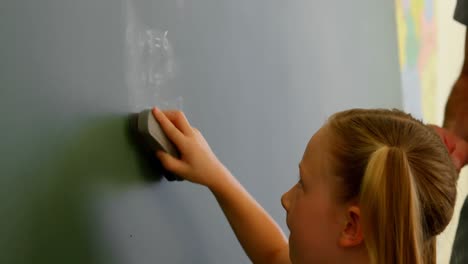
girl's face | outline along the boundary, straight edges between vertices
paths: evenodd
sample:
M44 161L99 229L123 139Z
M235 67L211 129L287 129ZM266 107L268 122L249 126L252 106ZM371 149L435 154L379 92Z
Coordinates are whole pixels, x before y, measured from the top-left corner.
M336 191L334 187L336 183L333 181L334 177L331 173L331 157L329 151L329 135L327 126L324 126L313 136L307 146L301 162L299 166L300 177L298 183L282 196L281 202L287 213L287 217L286 221L290 232L289 240L290 258L293 263L333 263L333 259L336 259L339 248L339 242L340 236L345 228L346 222L345 213L342 213L344 206L340 206L335 200L333 195Z

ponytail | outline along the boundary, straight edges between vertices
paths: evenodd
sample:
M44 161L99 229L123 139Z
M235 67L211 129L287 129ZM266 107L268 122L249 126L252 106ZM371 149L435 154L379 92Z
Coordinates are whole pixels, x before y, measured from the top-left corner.
M435 259L430 262L426 262L427 256L425 250L423 234L421 223L421 208L417 190L405 151L399 147L393 146L382 146L370 155L362 182L360 198L360 203L363 216L365 220L364 228L365 239L369 254L372 263L409 263L414 264L435 263ZM431 247L436 245L427 245Z
M436 264L436 238L437 237L433 236L426 241L424 247L424 263L431 264Z

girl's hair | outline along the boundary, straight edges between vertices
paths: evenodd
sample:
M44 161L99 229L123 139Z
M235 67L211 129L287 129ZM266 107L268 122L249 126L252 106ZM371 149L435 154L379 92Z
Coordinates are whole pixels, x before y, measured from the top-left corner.
M335 114L328 120L333 136L332 155L337 166L333 168L339 183L338 199L343 202L357 200L361 209L365 242L372 263L403 263L419 264L436 263L435 236L444 230L452 217L456 196L456 183L458 176L455 168L443 143L432 129L410 115L400 111L379 109L374 110L354 109Z

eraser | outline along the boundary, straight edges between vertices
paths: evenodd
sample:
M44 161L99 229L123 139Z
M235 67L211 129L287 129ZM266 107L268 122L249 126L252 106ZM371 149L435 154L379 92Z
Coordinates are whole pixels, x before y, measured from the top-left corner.
M144 110L138 114L137 125L137 129L144 142L143 143L150 147L154 154L159 150L161 150L167 153L176 158L181 157L176 147L166 136L158 122L154 117L151 110ZM165 175L169 173L167 172L163 175L169 180L183 180L179 177L174 175Z

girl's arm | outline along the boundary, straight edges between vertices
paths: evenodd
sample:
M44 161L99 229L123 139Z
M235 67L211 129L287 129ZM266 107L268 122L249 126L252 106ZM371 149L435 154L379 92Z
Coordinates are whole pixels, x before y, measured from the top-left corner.
M170 140L176 145L181 155L181 159L176 159L165 153L158 151L157 155L166 169L189 181L203 185L209 188L216 198L242 247L253 263L289 263L289 252L287 239L273 219L269 215L218 160L199 131L191 126L182 112L174 111L161 111L155 108L153 113Z
M217 200L238 239L247 255L253 263L289 263L289 252L287 239L273 219L268 214L242 186L234 177L228 176L225 181L210 188Z

